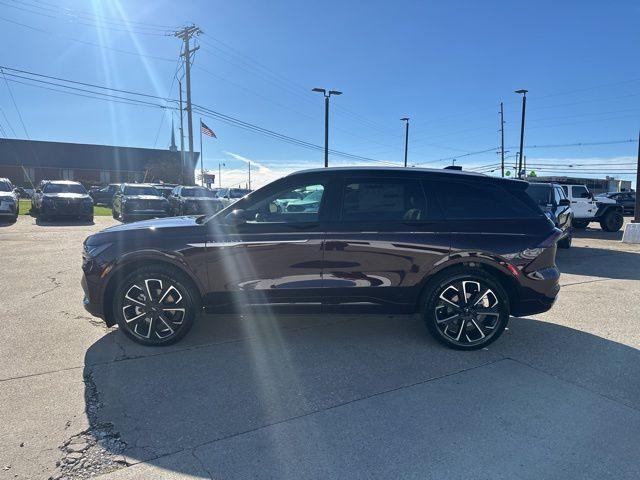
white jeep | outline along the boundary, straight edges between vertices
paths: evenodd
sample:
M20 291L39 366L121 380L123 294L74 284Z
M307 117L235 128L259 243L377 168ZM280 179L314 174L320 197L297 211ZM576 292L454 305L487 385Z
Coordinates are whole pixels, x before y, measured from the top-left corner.
M615 232L620 230L624 222L623 211L622 207L612 199L604 197L598 197L597 201L585 185L561 185L571 203L571 208L574 214L573 227L579 229L583 229L587 227L590 222L598 222L603 230L609 232Z

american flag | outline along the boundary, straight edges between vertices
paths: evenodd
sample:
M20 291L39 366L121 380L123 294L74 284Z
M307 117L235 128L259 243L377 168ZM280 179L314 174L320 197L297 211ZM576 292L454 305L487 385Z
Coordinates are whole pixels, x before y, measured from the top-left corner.
M201 125L201 131L203 134L208 136L211 137L217 138L217 137L214 131L201 121L200 123Z

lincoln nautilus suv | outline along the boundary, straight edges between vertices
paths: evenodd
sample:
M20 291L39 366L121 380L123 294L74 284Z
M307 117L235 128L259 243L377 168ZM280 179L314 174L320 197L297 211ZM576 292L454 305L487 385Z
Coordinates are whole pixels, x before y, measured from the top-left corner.
M546 311L552 306L559 291L559 272L555 264L556 245L561 233L526 193L527 183L459 171L365 167L306 170L283 177L213 214L156 219L111 227L88 237L84 242L82 282L85 308L138 343L157 346L171 344L186 335L202 310L214 313L259 308L275 311L328 312L391 312L420 314L433 337L447 346L463 350L481 348L496 340L504 330L510 315L523 316Z

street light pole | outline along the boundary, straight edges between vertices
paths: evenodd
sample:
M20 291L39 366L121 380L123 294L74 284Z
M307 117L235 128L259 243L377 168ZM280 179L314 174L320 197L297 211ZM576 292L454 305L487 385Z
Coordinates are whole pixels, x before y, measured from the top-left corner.
M520 141L519 154L518 173L517 171L518 178L522 178L522 168L523 156L524 134L525 124L526 102L526 93L529 91L525 89L521 89L514 92L523 95L522 100L522 115L521 124Z
M409 117L404 117L400 120L405 122L405 139L404 160L404 165L405 169L407 166L408 150L408 146L409 124Z
M324 94L325 102L325 126L324 165L325 168L328 167L329 133L329 99L331 95L341 95L343 92L332 90L328 90L321 88L313 88L312 91Z
M637 166L635 196L635 201L634 218L633 223L640 223L640 197L639 193L640 183L640 134L639 132L638 143Z

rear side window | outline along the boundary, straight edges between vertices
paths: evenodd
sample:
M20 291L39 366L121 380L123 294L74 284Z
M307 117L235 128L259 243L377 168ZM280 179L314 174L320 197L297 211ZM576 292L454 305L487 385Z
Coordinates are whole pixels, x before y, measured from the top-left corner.
M573 198L588 198L588 191L586 187L584 186L573 186L572 189L572 194Z
M511 192L499 185L493 184L484 185L468 182L447 182L434 185L440 206L444 210L444 214L447 219L494 219L527 218L540 216L539 210L525 192ZM518 198L519 194L526 197L522 199Z
M346 181L343 185L341 219L345 221L360 221L364 222L381 221L421 221L427 217L427 204L422 186L418 180L406 179L355 179Z

